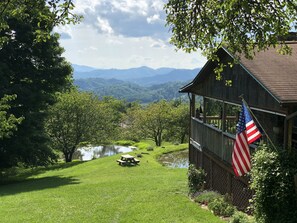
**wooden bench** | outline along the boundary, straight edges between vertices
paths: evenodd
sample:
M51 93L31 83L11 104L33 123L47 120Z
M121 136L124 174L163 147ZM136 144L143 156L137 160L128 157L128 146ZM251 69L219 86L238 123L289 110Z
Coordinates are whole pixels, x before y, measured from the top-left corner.
M134 162L137 164L141 161L137 159L134 159Z
M118 165L122 165L127 164L127 162L123 160L118 160L116 161L120 164Z

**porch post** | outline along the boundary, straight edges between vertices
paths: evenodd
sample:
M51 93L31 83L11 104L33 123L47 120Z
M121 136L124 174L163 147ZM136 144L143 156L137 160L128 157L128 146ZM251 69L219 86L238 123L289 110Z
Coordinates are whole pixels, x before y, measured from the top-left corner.
M287 127L288 129L287 148L290 152L291 151L292 145L292 141L293 121L292 119L291 119L287 121L288 123Z
M224 100L223 102L222 111L221 124L222 126L221 127L222 131L221 136L222 140L221 141L221 149L222 153L221 156L224 160L225 159L225 155L224 140L224 134L226 127L225 125L226 121L226 104Z
M190 107L191 105L190 111L191 109L191 117L195 117L195 94L191 93L191 100L190 105L191 103Z
M203 95L203 123L206 123L206 99Z

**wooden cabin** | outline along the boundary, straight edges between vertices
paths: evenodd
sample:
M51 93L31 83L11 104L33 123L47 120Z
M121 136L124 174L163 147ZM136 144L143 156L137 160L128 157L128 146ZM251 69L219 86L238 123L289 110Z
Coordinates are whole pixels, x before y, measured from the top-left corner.
M253 192L248 189L248 179L245 177L235 177L231 164L231 160L236 130L236 126L241 104L241 95L246 100L256 117L275 145L281 146L287 149L297 149L297 42L290 42L289 45L292 49L292 55L282 55L278 54L276 49L272 48L256 54L253 60L241 58L239 62L232 67L228 66L224 68L220 79L214 72L217 63L212 61L208 61L191 83L181 88L180 92L188 93L190 100L191 125L190 132L189 157L190 163L194 164L198 167L202 167L207 172L206 189L211 189L224 194L228 193L232 197L234 205L241 209L245 209L249 204L248 200L251 198ZM225 64L233 60L233 56L225 49L221 48L218 52L218 56L221 62ZM251 154L256 149L255 145L251 145Z

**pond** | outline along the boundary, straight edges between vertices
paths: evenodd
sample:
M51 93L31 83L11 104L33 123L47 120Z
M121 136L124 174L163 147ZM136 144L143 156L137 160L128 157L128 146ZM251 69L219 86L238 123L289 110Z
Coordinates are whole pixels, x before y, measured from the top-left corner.
M104 146L92 146L82 147L78 149L75 155L75 157L83 161L86 161L94 159L103 157L110 156L121 153L125 153L133 151L138 148L135 147L114 145L106 145Z
M165 154L160 157L159 160L163 165L175 168L188 168L189 164L189 154L188 149L180 151Z

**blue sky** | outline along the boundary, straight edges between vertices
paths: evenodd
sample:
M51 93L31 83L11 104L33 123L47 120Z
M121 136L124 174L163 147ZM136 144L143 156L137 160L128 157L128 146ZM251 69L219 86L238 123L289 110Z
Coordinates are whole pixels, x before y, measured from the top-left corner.
M85 17L79 25L68 25L56 28L56 31L61 34L60 44L65 50L64 55L69 62L76 64L108 69L111 68L117 68L122 69L134 67L147 66L154 68L166 67L183 68L194 68L201 67L205 64L206 60L198 51L190 54L180 51L176 51L174 46L169 44L170 35L169 28L164 26L166 17L163 7L165 1L161 0L75 0L76 7L75 12Z

